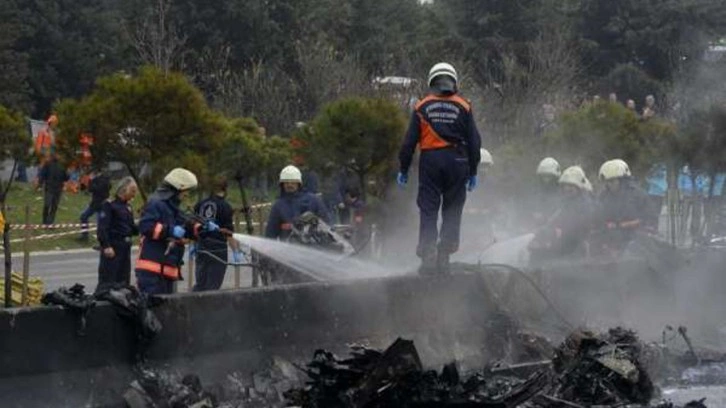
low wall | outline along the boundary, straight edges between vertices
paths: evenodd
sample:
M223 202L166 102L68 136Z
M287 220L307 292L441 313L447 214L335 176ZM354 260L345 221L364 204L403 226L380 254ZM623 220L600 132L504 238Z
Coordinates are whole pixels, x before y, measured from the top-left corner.
M164 327L149 350L149 360L200 373L205 382L233 371L253 370L272 356L308 361L315 349L324 347L336 350L351 342L367 342L375 346L385 346L398 336L412 338L418 342L425 360L434 365L453 358L468 359L482 351L481 333L487 313L491 308L480 276L422 279L414 276L331 284L315 283L269 288L169 296L155 310ZM110 305L100 304L89 312L85 337L77 335L78 319L71 313L55 306L0 312L0 395L9 396L10 406L25 407L53 406L58 407L101 406L115 403L131 378L129 363L133 355L133 335L128 323L118 316Z
M665 323L681 324L674 320L679 299L685 299L689 311L694 298L685 296L679 282L693 282L697 272L717 280L697 279L721 293L725 279L721 273L723 254L716 253L680 266L662 256L654 261L634 260L619 262L551 264L527 272L528 280L499 267L478 272L476 267L466 267L452 276L427 278L409 276L335 283L308 283L288 286L168 296L155 310L164 327L148 351L152 363L199 374L205 384L214 383L231 372L252 373L268 364L274 356L297 362L307 362L318 347L344 353L347 344L356 342L384 348L398 336L414 340L424 363L434 368L453 359L475 368L493 356L487 354L489 335L496 331L499 306L525 323L545 332L561 334L567 330L564 319L574 326L587 323L607 328L610 324L624 324L645 333L646 338L657 339ZM89 313L86 336L77 335L78 318L58 306L0 311L0 395L4 396L3 407L82 407L113 406L121 401L120 395L132 379L131 367L134 339L129 325L108 304L100 304ZM694 310L700 316L706 308L726 303L721 296ZM550 299L549 305L535 289L534 284ZM552 310L553 306L564 316L560 320ZM716 326L709 320L704 320L703 327Z

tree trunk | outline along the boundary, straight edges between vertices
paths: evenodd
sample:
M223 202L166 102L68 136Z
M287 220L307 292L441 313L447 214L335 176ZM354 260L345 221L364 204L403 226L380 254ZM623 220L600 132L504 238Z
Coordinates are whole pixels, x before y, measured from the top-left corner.
M254 231L251 215L251 211L244 186L244 182L242 177L238 177L236 178L242 201L243 209L242 207L242 212L244 216L246 225L246 230L249 235L253 235Z
M5 286L4 297L5 301L4 303L6 308L10 308L12 305L12 264L9 231L10 231L9 224L6 222L2 237L4 249L4 268ZM5 207L4 202L1 207L4 214Z
M15 160L13 162L13 166L10 175L10 177L7 184L0 194L0 202L3 206L3 211L4 209L4 203L6 202L6 198L10 188L13 182L15 177L15 173L17 169L18 162L19 161Z

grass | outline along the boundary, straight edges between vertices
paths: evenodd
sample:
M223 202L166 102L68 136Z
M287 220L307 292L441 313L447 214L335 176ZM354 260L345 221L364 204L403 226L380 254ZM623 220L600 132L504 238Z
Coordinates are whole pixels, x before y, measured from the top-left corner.
M10 224L25 224L25 207L29 207L29 219L31 224L42 224L43 196L42 190L35 191L31 184L21 183L15 183L8 194L5 218ZM83 248L89 248L96 244L95 231L89 232L90 240L85 242L77 240L80 234L76 234L53 238L47 238L29 241L29 251L63 250ZM79 217L90 201L90 195L82 192L76 194L64 192L57 213L55 223L79 223ZM242 207L241 196L237 188L230 188L228 199L233 208L238 209ZM56 230L34 230L30 232L31 236L81 230L79 228L71 228ZM10 230L10 240L25 238L25 230ZM141 196L137 196L133 203L135 213L138 217L142 204ZM187 198L184 202L182 207L191 208L197 199L197 194ZM11 244L11 250L16 253L23 250L23 242L16 242ZM253 221L258 222L260 217L257 211L253 211ZM267 211L263 211L261 217L266 220ZM95 222L93 217L89 222ZM243 220L241 214L238 219ZM260 229L256 227L256 234ZM238 228L239 232L245 228Z

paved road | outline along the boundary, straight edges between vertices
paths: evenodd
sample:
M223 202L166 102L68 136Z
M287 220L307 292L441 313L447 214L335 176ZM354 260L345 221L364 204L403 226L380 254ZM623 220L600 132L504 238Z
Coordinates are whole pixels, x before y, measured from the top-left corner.
M83 284L89 293L94 290L97 282L98 251L85 250L53 251L30 254L30 273L32 277L40 277L44 283L45 292L51 291L63 286L69 287L76 283ZM234 267L228 267L223 288L234 288ZM247 268L241 268L241 274L240 279L242 287L251 285L251 271ZM22 272L23 258L22 254L13 255L13 270ZM187 280L178 284L179 292L187 291ZM185 280L187 277L188 269L184 267ZM132 256L132 261L136 256L135 250ZM132 283L134 283L134 277L132 272ZM0 261L5 259L0 255Z

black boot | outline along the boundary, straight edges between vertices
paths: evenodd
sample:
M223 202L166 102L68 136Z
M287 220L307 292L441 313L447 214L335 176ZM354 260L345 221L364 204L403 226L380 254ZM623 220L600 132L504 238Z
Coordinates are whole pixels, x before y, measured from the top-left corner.
M430 254L426 254L422 256L422 261L418 271L420 276L431 276L437 274L437 258L435 252Z
M450 275L450 254L440 251L439 251L437 256L436 263L436 267L438 274L443 275Z

